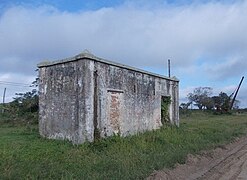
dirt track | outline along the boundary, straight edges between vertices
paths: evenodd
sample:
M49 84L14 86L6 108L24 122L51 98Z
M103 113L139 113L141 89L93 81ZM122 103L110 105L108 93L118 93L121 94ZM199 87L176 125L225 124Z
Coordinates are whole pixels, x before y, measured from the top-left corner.
M247 180L247 136L237 140L229 145L223 146L212 151L206 152L196 156L189 155L187 159L186 164L181 165L177 165L175 169L171 170L166 169L161 171L156 171L147 179L152 180L164 179L167 180L216 180Z

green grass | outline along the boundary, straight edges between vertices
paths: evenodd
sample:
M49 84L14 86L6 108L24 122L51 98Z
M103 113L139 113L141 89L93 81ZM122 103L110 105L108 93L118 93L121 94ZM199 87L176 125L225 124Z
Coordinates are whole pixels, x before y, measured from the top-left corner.
M193 113L188 117L182 118L180 128L166 126L159 130L145 133L134 136L123 138L116 136L93 143L88 143L78 146L74 146L70 143L65 141L48 140L40 137L36 126L9 126L4 123L0 124L0 179L142 179L151 174L154 170L158 170L167 167L173 167L175 163L184 163L187 153L198 153L202 150L211 149L231 141L236 137L247 134L247 114L235 115L213 115L205 113Z

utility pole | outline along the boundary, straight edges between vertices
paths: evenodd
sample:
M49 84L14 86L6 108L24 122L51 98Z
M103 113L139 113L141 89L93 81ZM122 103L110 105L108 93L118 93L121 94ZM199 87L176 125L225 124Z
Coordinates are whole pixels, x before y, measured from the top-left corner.
M2 113L4 113L4 108L5 100L6 92L6 88L4 88L3 99L2 109Z
M242 83L244 79L244 76L243 76L239 84L236 92L231 102L230 107L230 111L233 107L233 105L239 90Z
M171 63L170 65L170 59L168 59L168 77L172 76L171 75L170 69L171 67L170 68Z

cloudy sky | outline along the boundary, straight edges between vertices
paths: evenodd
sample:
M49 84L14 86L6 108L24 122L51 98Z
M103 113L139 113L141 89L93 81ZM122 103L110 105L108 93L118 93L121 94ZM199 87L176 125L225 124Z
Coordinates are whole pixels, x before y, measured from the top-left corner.
M37 75L36 64L44 60L55 60L76 55L87 49L96 56L143 69L156 73L167 75L167 59L171 59L172 69L172 75L180 78L180 101L185 101L186 95L196 87L208 86L213 88L215 94L223 91L230 94L234 91L242 76L247 76L247 0L201 0L97 0L0 0L0 98L2 99L4 88L7 87L7 101L11 100L15 93L31 90L26 84L30 84ZM244 81L238 97L242 107L247 107L247 81Z

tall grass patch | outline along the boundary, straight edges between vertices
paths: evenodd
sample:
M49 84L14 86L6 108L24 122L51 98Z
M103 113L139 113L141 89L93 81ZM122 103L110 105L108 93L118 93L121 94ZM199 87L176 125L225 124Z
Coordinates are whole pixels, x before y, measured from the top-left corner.
M140 134L123 138L115 136L92 143L87 143L77 146L73 146L70 142L44 139L39 136L37 126L34 125L29 127L23 126L0 126L0 179L142 179L146 177L154 171L166 167L171 168L177 163L183 163L188 153L200 153L200 151L214 148L218 146L229 142L235 138L246 134L247 130L247 114L235 115L215 115L208 113L197 112L181 118L181 123L179 128L167 125L158 130L147 132Z

